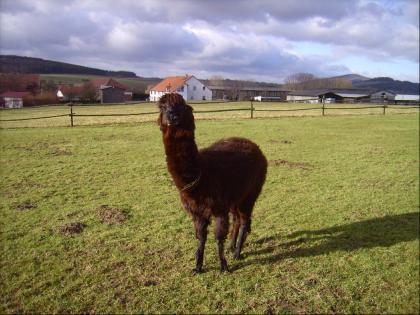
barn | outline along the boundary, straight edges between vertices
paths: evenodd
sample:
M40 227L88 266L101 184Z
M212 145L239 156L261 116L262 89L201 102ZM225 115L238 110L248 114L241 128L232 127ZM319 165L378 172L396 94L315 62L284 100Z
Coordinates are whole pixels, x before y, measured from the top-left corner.
M117 81L111 78L103 78L99 79L94 79L89 82L94 86L97 91L97 96L98 100L102 103L124 103L126 100L126 95L125 93L127 89L124 85Z
M369 102L370 100L370 95L371 93L367 91L361 91L346 90L342 91L329 91L320 95L321 98L326 100L326 102L333 103L350 103Z

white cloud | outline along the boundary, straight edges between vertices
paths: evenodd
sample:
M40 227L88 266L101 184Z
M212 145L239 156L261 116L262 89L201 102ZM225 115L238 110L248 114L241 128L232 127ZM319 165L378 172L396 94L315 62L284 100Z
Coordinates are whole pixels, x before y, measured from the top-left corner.
M318 75L332 75L349 70L345 63L349 57L361 55L367 60L391 65L394 60L405 60L418 65L419 49L418 0L389 1L373 0L323 0L321 4L312 0L283 0L226 0L222 1L206 0L199 1L191 0L143 0L137 1L121 0L116 3L110 0L74 0L70 1L26 0L0 0L0 45L2 53L25 54L93 66L103 65L116 70L124 69L136 71L140 75L162 75L189 72L208 76L215 74L238 78L250 78L279 81L288 74L300 71L313 72ZM408 77L418 77L418 70L406 67L398 75ZM319 50L316 45L328 45L328 51ZM357 71L352 63L351 69Z

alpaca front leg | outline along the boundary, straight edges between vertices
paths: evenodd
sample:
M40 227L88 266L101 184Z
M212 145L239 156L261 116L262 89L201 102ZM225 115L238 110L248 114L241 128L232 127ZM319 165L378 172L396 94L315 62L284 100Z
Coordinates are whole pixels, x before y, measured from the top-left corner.
M202 271L204 253L206 240L207 238L207 229L209 222L208 220L202 218L196 217L192 218L194 219L195 235L199 242L195 257L196 259L196 265L194 269L193 270L193 274L201 273Z
M220 217L216 217L215 228L215 237L217 241L218 252L220 263L220 268L221 272L227 272L229 271L227 263L224 252L224 242L225 242L229 227L229 217L227 216L224 216Z

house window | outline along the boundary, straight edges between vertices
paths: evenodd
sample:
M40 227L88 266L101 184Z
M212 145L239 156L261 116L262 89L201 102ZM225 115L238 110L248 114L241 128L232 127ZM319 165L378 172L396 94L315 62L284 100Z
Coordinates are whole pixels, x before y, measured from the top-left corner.
M206 97L204 96L203 95L202 100L206 100Z
M205 86L203 86L203 91L205 91Z
M196 86L193 86L193 91L196 91Z

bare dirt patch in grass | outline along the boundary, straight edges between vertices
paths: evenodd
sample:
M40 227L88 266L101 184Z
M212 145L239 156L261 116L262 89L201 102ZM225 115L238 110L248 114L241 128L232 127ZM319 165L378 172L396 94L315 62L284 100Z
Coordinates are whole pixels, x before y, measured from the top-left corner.
M280 143L283 144L292 144L293 142L289 140L279 140L271 139L273 140L269 140L268 142L274 144Z
M55 148L50 151L50 153L51 155L56 156L68 156L73 154L72 152L67 149L63 148Z
M86 225L80 222L71 222L73 223L68 223L64 225L59 228L59 233L66 236L76 234L80 234L83 230L85 226Z
M127 217L123 210L120 209L115 207L111 207L107 205L101 205L98 209L99 216L102 223L109 224L109 225L118 224L116 225L121 224L125 222L127 218Z
M20 210L18 211L23 211L33 209L37 207L37 205L33 202L29 200L25 200L25 201L21 203L17 203L14 205L15 209Z
M269 163L270 166L287 166L293 168L299 168L305 170L309 170L313 169L313 165L303 162L293 162L285 160L270 160Z

